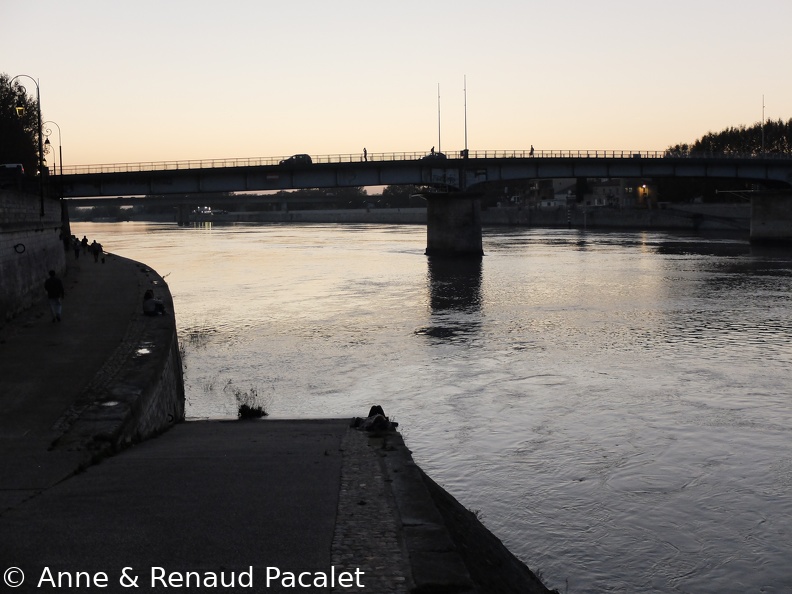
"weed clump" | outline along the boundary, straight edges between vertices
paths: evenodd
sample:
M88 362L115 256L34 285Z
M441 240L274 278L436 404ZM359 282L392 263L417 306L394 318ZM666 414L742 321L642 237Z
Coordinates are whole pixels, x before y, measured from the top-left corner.
M252 387L249 392L243 391L235 387L230 387L233 391L237 403L238 419L256 419L264 417L268 415L263 405L258 402L258 394L256 389Z
M261 418L268 415L268 414L261 405L251 405L244 403L239 405L238 412L238 417L241 419L248 419Z

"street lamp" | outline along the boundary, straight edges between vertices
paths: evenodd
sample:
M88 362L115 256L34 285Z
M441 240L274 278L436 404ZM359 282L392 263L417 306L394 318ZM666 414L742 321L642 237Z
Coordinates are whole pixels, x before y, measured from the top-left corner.
M47 121L43 123L43 125L50 124L55 125L58 131L59 143L59 175L62 175L62 150L61 131L59 126L56 122L52 121ZM44 145L48 147L52 145L49 139L49 137L53 131L49 128L44 128L43 131L45 138Z
M44 169L43 142L42 135L42 120L39 81L28 75L23 74L13 77L9 82L9 87L17 78L24 77L29 78L36 86L36 94L38 133L38 147L39 169L40 208L40 216L44 218L44 181L43 183ZM23 115L25 107L17 106L16 111L19 116ZM26 89L21 84L20 87L26 95Z

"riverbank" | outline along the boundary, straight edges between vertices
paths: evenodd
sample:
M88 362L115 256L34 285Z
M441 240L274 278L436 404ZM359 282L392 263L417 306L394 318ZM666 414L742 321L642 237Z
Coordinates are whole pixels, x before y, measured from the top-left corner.
M65 290L61 322L52 321L42 287L37 302L0 328L0 405L3 409L0 424L3 470L1 510L39 492L52 486L93 461L163 431L184 417L184 398L182 373L172 302L166 285L159 275L142 264L108 253L98 262L86 253L76 259L70 254L62 278ZM151 287L171 314L152 319L142 314L142 294Z
M751 224L751 206L747 204L663 204L658 209L621 209L602 207L587 207L525 208L516 206L487 208L480 211L483 226L503 226L588 229L718 231L749 233ZM264 223L385 224L426 225L426 208L372 208L365 209L303 210L236 212L218 212L211 214L192 214L189 221L193 224ZM138 215L130 213L125 217L133 221L176 222L175 214L157 215ZM93 222L119 222L115 219L97 219Z
M360 589L337 584L331 591L422 592L492 592L488 582L480 581L497 566L501 592L545 592L549 591L468 512L420 471L397 432L374 436L348 428L348 420L175 423L183 417L183 397L172 301L162 277L142 264L107 254L103 263L85 257L67 262L63 322L51 322L46 303L40 302L11 321L0 333L2 428L0 443L0 557L27 576L17 591L33 591L50 584L46 568L107 578L116 592L125 566L144 574L165 566L170 574L253 571L257 591L294 591L282 580L305 571L316 581L332 572L362 573ZM142 293L152 287L165 303L169 315L152 318L141 315ZM487 555L466 555L471 537L486 544ZM464 522L438 511L446 506L458 509ZM277 568L280 583L265 584ZM214 591L206 584L197 591Z

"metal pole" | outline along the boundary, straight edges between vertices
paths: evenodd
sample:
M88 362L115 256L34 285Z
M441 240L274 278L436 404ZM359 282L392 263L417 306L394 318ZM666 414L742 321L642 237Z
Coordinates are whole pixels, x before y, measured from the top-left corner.
M765 99L763 94L762 99L762 111L761 134L761 155L764 156L765 152L764 124L765 122Z
M464 102L464 125L465 147L465 154L467 157L468 151L468 145L467 122L467 115L466 92L466 76L465 74L463 80Z
M39 81L28 75L23 74L15 76L9 81L9 85L18 78L23 77L29 78L36 86L37 119L38 127L38 155L40 202L40 217L44 217L44 168L42 120L40 94L40 88ZM20 87L26 92L24 87Z
M52 121L46 121L42 125L51 124L56 126L58 130L59 136L59 158L60 162L59 169L59 175L62 175L62 141L61 130L59 126L56 122ZM47 137L45 144L49 143L49 138L48 138L51 133L51 129L46 129L45 134Z
M440 104L440 86L438 82L437 86L438 90L438 152L442 152L441 145L441 133Z

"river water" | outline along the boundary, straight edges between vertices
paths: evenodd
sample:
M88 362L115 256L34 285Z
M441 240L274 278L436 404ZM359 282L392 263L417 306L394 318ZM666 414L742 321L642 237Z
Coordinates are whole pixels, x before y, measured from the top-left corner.
M792 592L792 346L792 252L752 249L746 240L653 233L531 229L486 229L482 262L433 262L424 256L426 230L421 226L255 224L182 228L162 223L74 223L73 233L100 241L108 251L146 263L166 278L172 293L185 357L188 418L233 418L239 395L255 395L273 418L362 417L374 403L396 420L418 464L471 510L551 587L564 592Z

